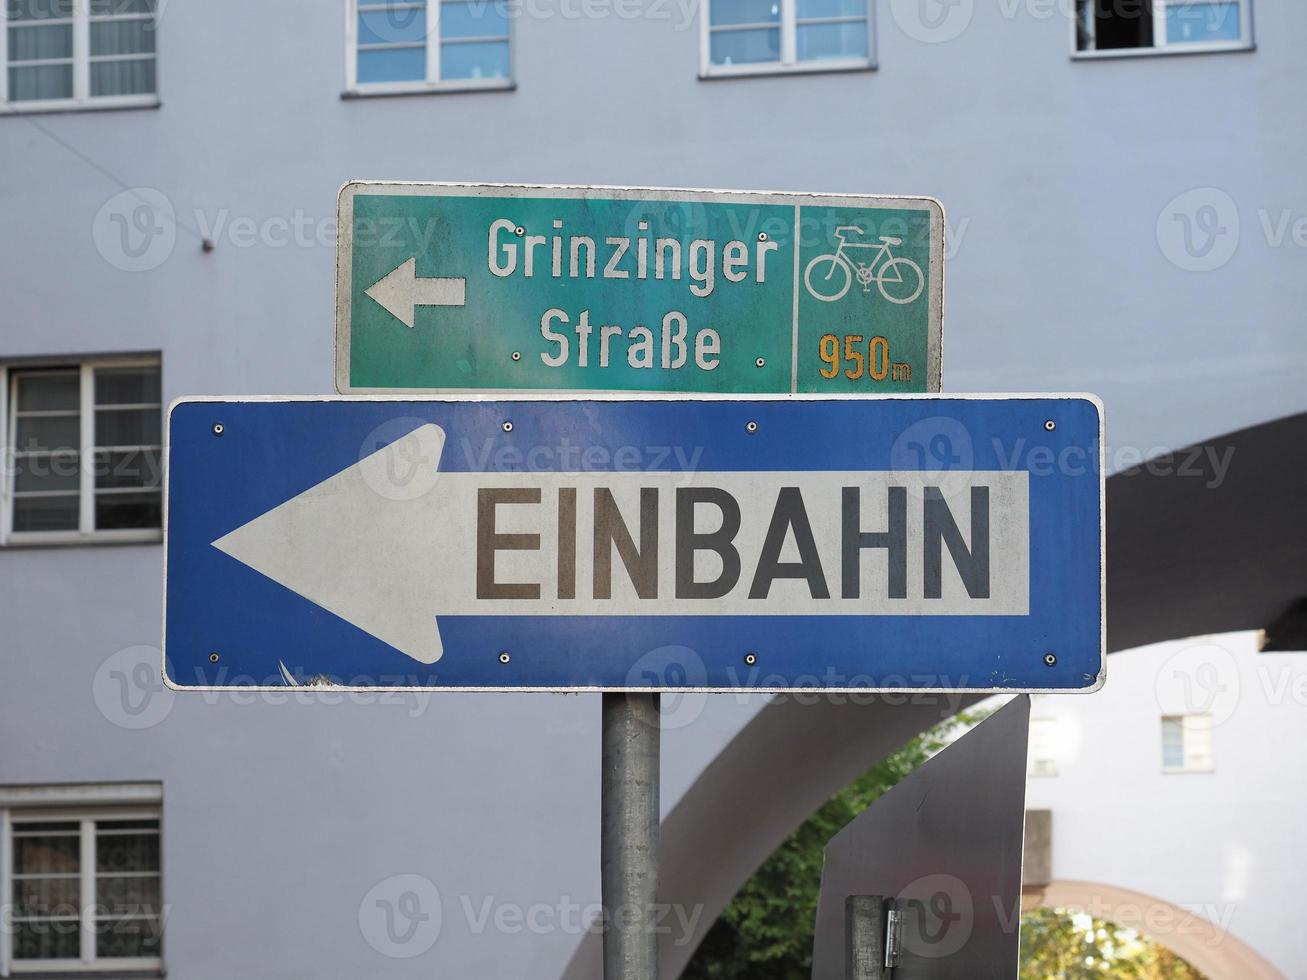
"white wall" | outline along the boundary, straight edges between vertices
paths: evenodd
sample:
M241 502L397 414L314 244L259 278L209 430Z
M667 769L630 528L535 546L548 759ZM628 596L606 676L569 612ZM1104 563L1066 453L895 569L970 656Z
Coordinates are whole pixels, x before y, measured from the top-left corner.
M1053 811L1053 879L1101 883L1140 892L1203 915L1254 948L1290 978L1307 974L1307 934L1285 926L1284 907L1301 879L1302 821L1307 809L1307 781L1301 778L1307 758L1307 656L1301 653L1261 654L1256 651L1256 634L1241 633L1160 644L1112 656L1107 687L1092 698L1035 697L1031 719L1056 719L1058 776L1030 778L1027 806ZM1211 714L1215 766L1210 773L1163 773L1161 717L1182 714Z

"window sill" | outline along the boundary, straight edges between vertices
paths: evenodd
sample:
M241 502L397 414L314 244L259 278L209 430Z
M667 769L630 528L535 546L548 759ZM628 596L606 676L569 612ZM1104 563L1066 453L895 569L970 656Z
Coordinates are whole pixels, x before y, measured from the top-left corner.
M38 980L84 980L88 977L93 977L97 980L159 980L167 975L163 969L125 970L110 968L92 967L71 971L62 969L52 970L34 969L24 966L15 966L9 975L16 980Z
M1215 775L1215 768L1176 768L1174 769L1163 769L1161 773L1165 776L1174 775Z
M1243 53L1256 51L1255 43L1232 42L1230 43L1179 45L1172 46L1076 51L1071 52L1071 61L1093 61L1129 58L1178 56L1223 53Z
M100 531L87 533L77 532L12 532L0 547L0 551L23 548L156 544L162 543L163 537L162 530L143 530Z
M714 66L701 70L698 78L702 81L713 81L727 79L755 77L767 77L848 72L868 72L877 70L877 64L868 58L855 60L822 62L802 62L791 64L768 63L733 66Z
M50 100L23 102L12 102L0 104L0 117L75 112L95 112L140 109L158 109L163 104L158 96L137 97L133 96L84 100Z
M373 85L361 86L342 92L341 99L347 100L422 95L455 94L514 91L517 83L511 78L497 78L495 79L450 81L446 82L387 85Z

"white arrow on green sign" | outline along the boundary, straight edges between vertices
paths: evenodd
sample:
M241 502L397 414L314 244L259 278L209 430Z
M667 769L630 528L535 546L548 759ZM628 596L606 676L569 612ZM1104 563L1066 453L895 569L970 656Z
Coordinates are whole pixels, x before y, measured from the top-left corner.
M351 182L339 198L336 379L340 393L452 391L607 391L895 393L940 390L944 231L943 209L932 199L768 193L506 185Z

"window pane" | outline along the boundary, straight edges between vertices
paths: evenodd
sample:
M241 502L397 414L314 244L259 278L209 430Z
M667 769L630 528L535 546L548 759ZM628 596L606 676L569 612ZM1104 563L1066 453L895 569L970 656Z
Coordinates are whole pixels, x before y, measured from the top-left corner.
M145 53L153 53L155 49L156 30L152 21L140 19L94 22L90 23L90 52L92 56L117 55Z
M1086 0L1093 8L1093 28L1096 48L1102 50L1128 48L1152 47L1154 43L1153 22L1153 0L1142 0L1138 2L1122 3L1117 0Z
M866 58L868 49L867 25L864 20L849 23L798 25L796 35L797 39L796 54L798 60L803 61L849 58Z
M358 57L358 83L363 84L426 80L426 52L424 47L359 51Z
M161 898L160 879L156 877L128 877L102 876L96 880L96 902L100 914L112 916L142 915L161 912Z
M28 532L78 530L79 522L79 498L75 495L54 497L31 497L15 498L14 503L13 530L17 532Z
M59 374L23 374L16 377L19 411L79 411L79 375L75 373Z
M21 493L33 492L80 491L79 455L66 453L19 457L14 460L15 474L14 490Z
M127 368L99 369L95 371L95 401L98 406L134 404L156 404L161 402L160 372L157 367L145 368Z
M8 31L8 52L11 63L45 59L72 58L72 25L54 24L50 25L11 27Z
M1178 44L1204 42L1239 41L1242 37L1240 3L1236 2L1186 3L1167 4L1167 38L1169 43Z
M7 17L12 21L39 20L72 17L73 0L7 0Z
M765 29L713 32L711 36L711 60L714 65L733 65L777 61L780 55L780 38L779 29Z
M124 452L96 452L94 468L95 485L97 489L134 488L156 488L161 484L162 468L161 452L157 450L133 450Z
M159 445L161 441L161 414L159 409L96 409L95 444L102 447L119 446L140 446Z
M509 77L509 46L507 42L489 42L485 43L466 43L444 44L441 49L441 73L443 79L455 80Z
M23 917L76 916L80 910L80 879L76 877L63 877L14 880L15 916Z
M13 448L19 452L31 452L45 450L68 450L77 451L80 447L80 420L78 416L36 416L16 418L16 444Z
M101 959L158 957L160 953L161 924L158 918L143 918L121 919L103 922L97 925L96 946L97 956Z
M136 494L97 494L95 504L95 525L97 530L132 529L157 529L161 527L161 495L157 492Z
M16 874L23 874L78 873L80 863L80 836L76 833L64 835L14 836L14 870Z
M358 17L358 42L363 45L414 42L423 42L427 33L425 8L410 9L384 9L360 10Z
M443 38L495 37L506 37L509 32L506 11L502 5L488 3L484 0L473 0L473 2L451 2L443 4L441 10L441 34Z
M155 8L155 0L91 0L90 9L92 16L137 14L153 13Z
M780 23L780 0L712 0L710 7L711 24L715 26L745 24Z
M158 833L126 834L101 834L97 835L96 871L102 873L159 871L159 848L160 838Z
M10 67L9 72L9 99L14 102L72 98L72 65L45 65L32 67Z
M866 17L866 0L797 0L796 9L796 15L799 20L822 18L851 17Z
M156 66L153 58L137 60L92 62L90 66L90 87L92 96L106 96L152 94L156 92Z
M80 955L80 927L77 921L38 921L34 922L14 922L13 953L15 960L37 960L78 959Z

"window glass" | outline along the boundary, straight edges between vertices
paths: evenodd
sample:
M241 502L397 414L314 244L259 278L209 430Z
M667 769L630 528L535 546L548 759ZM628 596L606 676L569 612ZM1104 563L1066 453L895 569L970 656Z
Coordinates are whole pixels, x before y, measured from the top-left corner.
M449 80L462 79L502 78L509 76L509 51L507 42L486 42L443 44L441 51L442 77Z
M799 61L850 58L865 58L867 54L867 32L865 22L858 21L847 23L819 24L800 24L797 28L797 56Z
M781 15L780 0L713 0L710 9L712 25L717 26L776 23L780 21Z
M712 33L711 40L711 61L718 66L778 61L780 56L780 31L776 29L751 29Z

